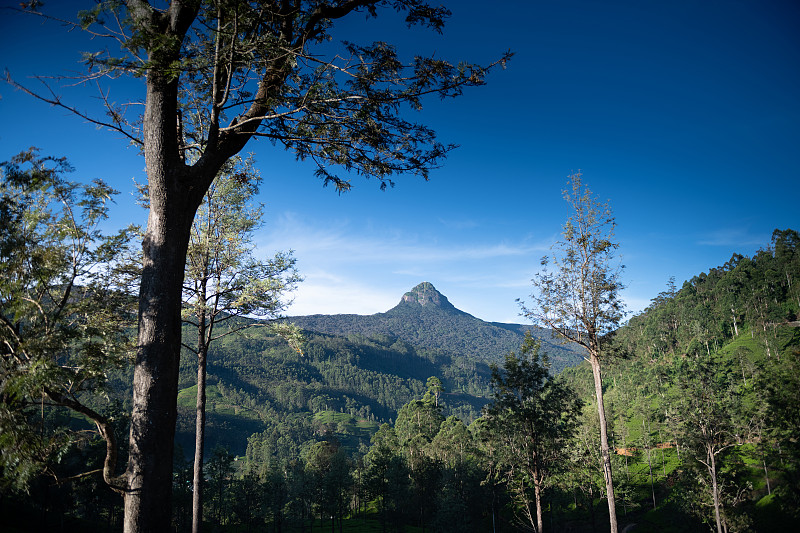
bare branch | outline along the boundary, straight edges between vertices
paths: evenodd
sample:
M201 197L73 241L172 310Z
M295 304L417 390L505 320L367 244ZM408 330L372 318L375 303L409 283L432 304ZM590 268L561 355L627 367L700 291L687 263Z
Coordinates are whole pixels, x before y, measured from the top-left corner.
M50 93L52 97L46 97L41 94L29 89L12 79L10 73L6 70L6 81L14 87L39 100L54 106L62 108L79 117L91 123L117 132L125 136L132 142L138 145L142 145L141 140L127 132L121 127L115 124L95 119L72 106L63 103L50 86L40 78L37 78L46 88Z

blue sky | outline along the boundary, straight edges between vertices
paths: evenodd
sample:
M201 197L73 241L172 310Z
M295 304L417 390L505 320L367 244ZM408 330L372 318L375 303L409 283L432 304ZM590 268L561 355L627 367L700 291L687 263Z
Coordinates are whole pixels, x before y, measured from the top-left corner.
M420 29L408 30L392 16L369 22L360 17L342 23L342 39L392 41L403 51L487 64L510 48L516 54L506 70L491 74L489 83L452 100L431 99L413 119L435 127L441 140L461 145L426 182L411 176L398 178L396 188L381 192L377 183L354 178L354 191L340 196L313 176L313 168L264 142L248 144L264 179L260 200L266 205L264 226L257 236L260 254L293 249L304 278L289 314L383 312L396 304L404 292L422 281L431 281L455 306L487 321L524 322L515 300L531 293L531 280L569 213L560 195L570 173L579 170L598 198L609 200L617 219L628 306L633 312L644 308L673 275L678 283L726 262L734 252L749 255L768 245L773 228L800 228L800 32L800 5L790 1L511 1L493 3L460 0L447 3L454 13L442 36ZM32 145L46 154L67 156L76 168L74 179L104 178L122 192L112 213L112 227L145 220L145 213L134 205L132 180L145 181L143 160L123 139L2 85L0 89L0 161ZM49 75L78 68L79 51L96 45L78 34L65 34L58 26L0 11L0 64L20 81L33 74ZM98 109L93 88L79 87L59 91L84 109ZM141 84L112 85L111 98L118 102L140 95ZM54 9L72 11L64 2L51 2Z

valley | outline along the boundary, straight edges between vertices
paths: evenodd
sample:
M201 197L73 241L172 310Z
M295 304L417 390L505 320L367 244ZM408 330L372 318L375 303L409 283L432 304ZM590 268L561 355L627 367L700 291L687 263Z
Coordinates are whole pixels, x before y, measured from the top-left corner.
M283 420L292 419L305 428L301 436L331 432L352 449L369 444L369 438L383 422L392 422L403 405L423 395L428 377L440 378L444 386L442 403L445 415L457 415L468 424L479 416L490 395L490 364L500 364L506 354L518 348L528 330L541 340L550 357L553 374L583 361L579 350L561 344L546 331L524 325L487 323L457 309L428 282L420 284L401 297L397 306L386 312L373 315L316 315L285 318L302 329L306 340L301 357L267 328L254 328L211 346L208 367L207 450L223 445L237 455L245 455L249 435L268 431ZM196 367L191 355L182 357L177 441L185 451L193 450ZM187 328L184 335L192 343L192 331Z

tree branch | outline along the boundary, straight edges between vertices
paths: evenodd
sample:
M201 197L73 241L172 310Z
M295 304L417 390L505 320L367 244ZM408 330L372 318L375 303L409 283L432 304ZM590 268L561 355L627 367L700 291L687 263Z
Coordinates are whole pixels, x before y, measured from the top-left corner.
M102 470L104 482L114 491L123 494L128 491L127 479L125 475L114 476L118 457L118 449L113 427L107 418L72 398L66 396L51 389L45 389L46 395L54 402L86 416L94 422L100 435L106 441L106 454Z
M132 135L120 126L107 122L95 119L74 107L63 103L50 86L40 77L36 77L45 87L52 96L48 98L30 89L15 81L11 76L10 72L6 69L6 82L14 87L39 100L54 106L62 108L79 117L91 123L117 132L123 135L136 144L142 146L142 141L137 137Z

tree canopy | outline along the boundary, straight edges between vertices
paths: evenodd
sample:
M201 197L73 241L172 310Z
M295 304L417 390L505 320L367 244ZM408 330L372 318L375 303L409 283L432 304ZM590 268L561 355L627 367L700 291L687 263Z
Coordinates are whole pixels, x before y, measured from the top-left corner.
M131 351L129 323L133 314L132 275L136 270L125 259L132 232L126 230L107 236L98 227L105 218L115 191L99 179L87 186L66 180L64 174L72 170L66 159L40 156L34 148L3 163L0 190L0 335L0 455L3 478L17 488L25 489L31 478L43 470L57 476L53 461L82 438L80 433L48 422L44 413L60 406L94 422L98 434L107 441L103 474L108 483L118 488L116 477L117 444L111 419L103 413L103 396L109 371L127 364Z
M533 282L535 290L530 297L532 302L529 307L523 304L523 313L536 323L554 330L566 341L574 342L586 348L593 373L600 428L600 440L611 531L617 533L617 524L612 469L608 440L601 371L601 341L618 327L624 315L624 304L619 295L623 287L620 277L623 266L618 263L616 252L619 246L614 240L615 219L608 203L600 203L582 179L579 172L570 176L568 187L563 194L572 214L563 225L562 239L553 245L553 256L541 258L542 270L535 275Z
M139 323L126 494L126 531L165 531L169 526L169 502L181 332L180 312L185 261L194 215L218 171L254 137L262 136L317 164L317 174L340 191L350 189L349 179L331 171L331 165L341 167L347 173L377 178L385 188L397 174L410 173L426 178L430 169L436 167L452 146L439 143L431 129L402 118L409 109L420 109L423 96L453 97L466 87L483 84L489 68L506 63L509 53L487 67L420 56L403 62L393 46L383 42L364 44L343 41L342 48L330 48L338 19L359 13L375 18L382 9L404 12L406 23L441 30L450 11L419 0L310 0L290 2L173 1L155 5L143 0L99 2L93 10L82 12L72 26L119 44L120 55L94 50L86 54L87 80L103 81L129 75L145 78L144 100L115 106L104 91L105 116L91 115L49 94L39 95L16 84L31 94L121 134L142 148L147 173L150 210L143 242L143 263L139 302ZM22 4L25 11L41 15L39 1Z

